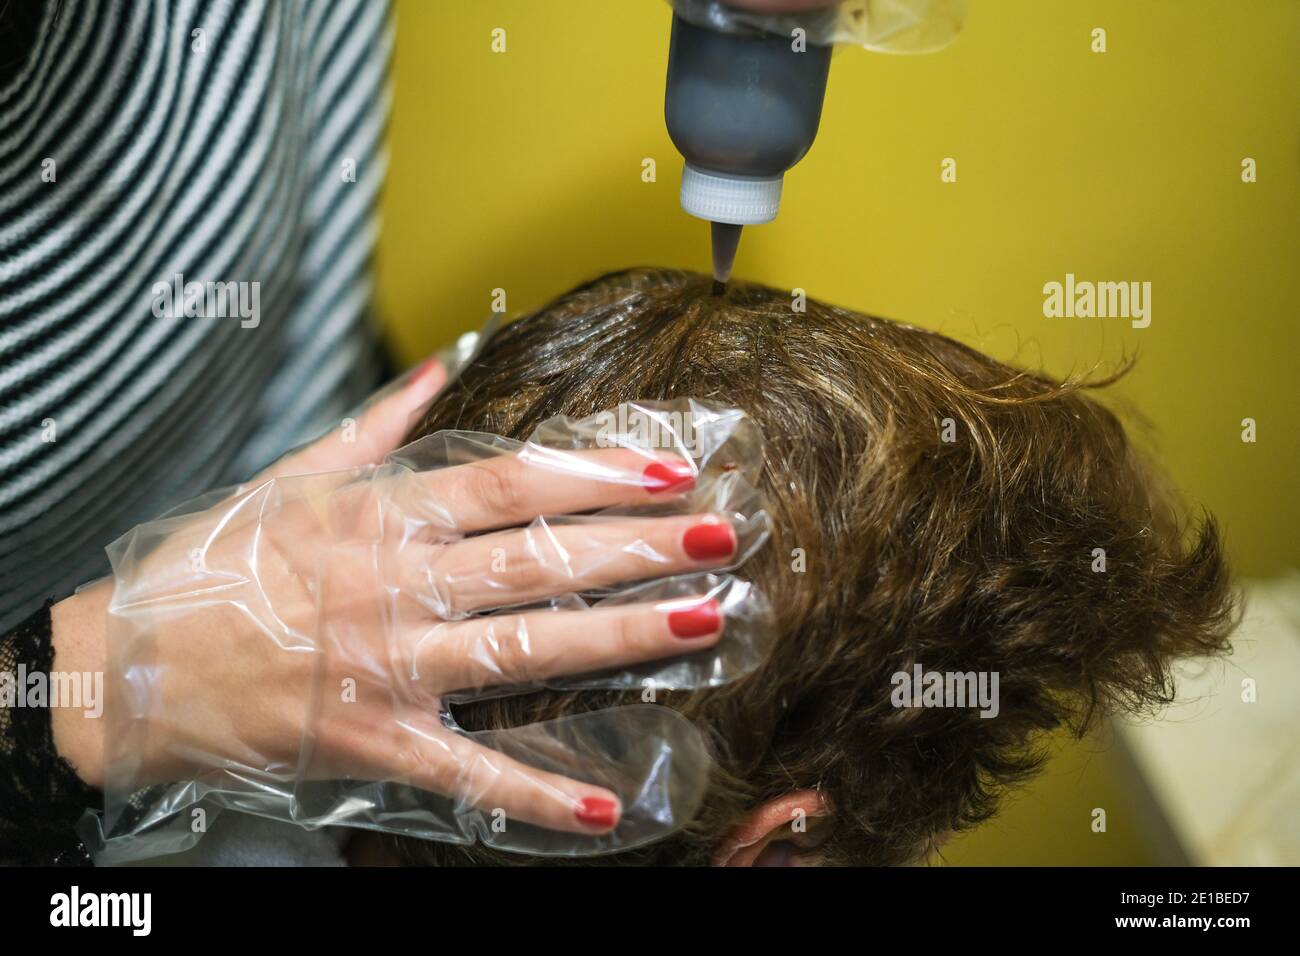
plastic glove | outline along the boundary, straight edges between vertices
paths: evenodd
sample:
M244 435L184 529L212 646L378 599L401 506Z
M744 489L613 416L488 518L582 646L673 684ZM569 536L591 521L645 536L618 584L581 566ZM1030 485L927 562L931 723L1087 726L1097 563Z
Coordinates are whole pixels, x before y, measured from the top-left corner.
M707 779L708 757L698 730L674 712L654 704L593 712L542 725L469 736L454 724L450 702L544 686L677 688L715 685L754 669L771 637L767 608L748 583L707 572L741 563L766 537L766 518L754 485L762 441L743 413L684 402L660 406L629 406L581 421L551 420L525 444L475 433L439 433L414 442L380 466L275 478L203 498L129 533L110 548L115 583L109 618L105 750L106 807L99 851L108 862L180 850L197 840L195 809L235 808L306 825L345 824L459 842L475 840L534 853L590 853L636 845L680 828L695 810Z

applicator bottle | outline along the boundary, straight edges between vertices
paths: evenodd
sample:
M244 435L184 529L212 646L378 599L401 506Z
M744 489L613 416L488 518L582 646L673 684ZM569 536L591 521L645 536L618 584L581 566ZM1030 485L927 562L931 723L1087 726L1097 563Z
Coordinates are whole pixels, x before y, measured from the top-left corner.
M665 103L666 127L675 146L685 159L680 198L684 211L712 223L715 280L724 284L728 280L743 226L771 222L779 211L784 174L809 151L818 130L833 47L815 44L804 35L776 34L737 20L724 4L711 0L690 3L690 21L683 16L684 4L676 4L670 44Z
M715 288L722 289L730 275L742 227L774 220L780 206L783 175L808 152L818 131L833 45L844 44L878 52L913 54L942 50L958 36L965 21L967 0L846 0L819 10L777 14L737 9L720 0L669 0L674 10L668 67L665 112L669 136L686 160L680 198L685 211L712 223Z

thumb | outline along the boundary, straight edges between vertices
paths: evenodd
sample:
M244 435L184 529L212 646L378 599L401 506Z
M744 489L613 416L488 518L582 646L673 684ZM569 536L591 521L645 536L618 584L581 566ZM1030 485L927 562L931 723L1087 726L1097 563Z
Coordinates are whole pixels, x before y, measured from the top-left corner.
M367 400L358 415L314 442L280 459L258 475L257 480L326 472L376 464L402 443L416 417L429 403L446 382L447 372L441 361L434 356L387 386Z

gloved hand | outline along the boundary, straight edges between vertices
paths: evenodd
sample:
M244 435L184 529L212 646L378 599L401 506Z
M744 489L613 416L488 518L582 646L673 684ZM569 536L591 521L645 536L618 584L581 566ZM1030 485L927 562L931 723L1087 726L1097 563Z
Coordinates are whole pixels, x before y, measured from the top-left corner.
M744 414L683 402L661 407L631 406L581 421L552 419L525 444L475 433L439 433L410 444L382 464L304 475L275 471L230 493L214 493L127 534L109 549L115 575L108 630L104 838L120 859L172 851L194 841L191 810L197 805L237 808L310 826L338 823L543 853L583 853L636 845L676 829L693 813L707 777L708 760L699 731L672 711L654 704L584 714L545 725L470 736L455 726L449 702L540 687L684 688L722 683L756 667L770 636L766 605L747 583L708 571L739 564L764 540L766 519L755 486L762 441Z

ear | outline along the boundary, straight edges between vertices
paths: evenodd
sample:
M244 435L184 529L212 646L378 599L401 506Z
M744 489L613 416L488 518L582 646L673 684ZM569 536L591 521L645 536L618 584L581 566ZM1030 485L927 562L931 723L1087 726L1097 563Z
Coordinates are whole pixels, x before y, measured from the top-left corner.
M816 834L818 819L829 816L829 811L820 793L814 790L798 790L770 801L752 811L745 821L728 835L715 854L712 865L734 867L800 865L800 856L820 842Z

